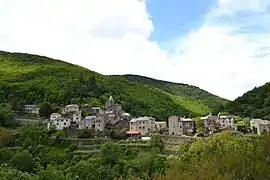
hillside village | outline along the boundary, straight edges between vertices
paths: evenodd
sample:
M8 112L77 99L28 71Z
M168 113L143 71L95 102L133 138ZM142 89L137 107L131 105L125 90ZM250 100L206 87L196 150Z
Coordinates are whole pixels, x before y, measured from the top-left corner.
M48 122L47 123L47 128L50 129L61 130L65 129L84 130L86 129L101 133L107 130L114 130L124 132L126 133L126 137L135 138L147 137L154 133L166 134L173 136L208 136L223 130L237 131L241 124L241 122L236 122L236 117L233 115L223 115L219 114L215 116L211 114L204 117L192 118L181 117L174 115L170 116L167 121L156 120L155 118L146 116L134 118L128 112L124 112L121 105L116 103L113 97L111 95L106 102L104 108L98 107L92 107L86 104L81 106L81 107L76 104L67 105L59 112L55 112L51 114ZM250 121L249 130L254 133L260 135L264 132L269 132L270 128L270 121L259 119L251 119ZM34 105L25 105L24 112L28 114L39 114L39 109ZM199 120L202 125L201 130L195 122ZM88 115L83 116L83 111L88 113Z

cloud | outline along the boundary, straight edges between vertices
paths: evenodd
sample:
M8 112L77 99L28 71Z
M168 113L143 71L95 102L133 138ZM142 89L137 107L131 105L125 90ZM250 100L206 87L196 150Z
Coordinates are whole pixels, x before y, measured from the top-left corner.
M118 74L133 73L171 81L180 82L196 85L215 94L231 99L236 97L256 85L260 85L269 80L270 74L266 68L270 66L269 54L270 43L266 41L269 37L269 3L265 0L222 0L205 15L205 23L200 27L191 31L186 36L176 39L169 43L171 48L166 50L160 48L160 44L149 40L149 36L155 29L146 7L144 0L101 0L97 1L81 0L48 0L44 1L28 0L0 0L0 49L10 51L33 53L57 58L81 65L104 74Z
M175 62L175 64L184 66L186 69L193 70L193 75L184 78L186 80L203 88L227 98L232 99L251 89L255 86L261 85L269 80L270 73L267 69L270 64L270 42L265 40L270 38L270 15L269 8L270 2L262 0L247 0L243 1L223 0L207 14L205 18L205 22L200 28L193 31L186 37L173 42Z

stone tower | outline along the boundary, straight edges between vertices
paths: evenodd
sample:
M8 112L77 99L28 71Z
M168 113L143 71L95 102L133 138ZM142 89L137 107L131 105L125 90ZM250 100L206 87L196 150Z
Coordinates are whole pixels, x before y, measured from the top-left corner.
M112 96L111 95L107 101L106 100L105 107L105 111L114 111L115 100L114 100Z

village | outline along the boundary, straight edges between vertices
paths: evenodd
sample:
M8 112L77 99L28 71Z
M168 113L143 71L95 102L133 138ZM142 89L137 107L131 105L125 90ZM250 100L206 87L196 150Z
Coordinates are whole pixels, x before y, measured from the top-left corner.
M167 121L161 121L151 117L142 117L132 118L130 114L126 112L124 112L121 105L116 103L113 97L111 95L106 102L104 108L96 107L91 107L87 105L84 105L80 107L76 104L67 105L59 112L52 113L47 123L47 128L50 129L60 130L67 129L76 129L80 130L87 129L102 133L106 130L115 129L118 131L124 131L129 139L145 139L150 138L152 134L157 133L173 136L187 136L191 137L204 136L208 136L223 130L238 131L237 127L235 123L235 115L223 115L219 114L215 116L210 113L210 114L204 117L200 117L199 119L203 125L203 135L197 132L200 131L196 127L196 119L181 117L174 115L170 116ZM259 119L251 119L249 127L250 131L256 134L260 135L265 132L269 132L270 128L270 121ZM30 114L39 114L39 109L34 105L26 105L23 112ZM90 114L83 117L82 110L87 112Z

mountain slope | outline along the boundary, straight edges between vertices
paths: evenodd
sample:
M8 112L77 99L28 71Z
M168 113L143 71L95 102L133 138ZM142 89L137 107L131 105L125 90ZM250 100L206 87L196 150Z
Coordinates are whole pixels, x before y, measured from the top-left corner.
M154 83L149 83L149 78L138 76L105 76L89 70L85 68L45 57L34 55L18 53L11 53L0 51L0 63L2 68L0 70L0 102L5 103L11 103L14 107L30 104L40 103L46 101L62 106L69 103L90 103L94 106L102 106L107 99L109 95L113 95L117 102L122 104L124 110L135 116L140 116L147 115L162 119L174 114L189 116L190 112L194 116L203 115L208 113L217 105L226 101L196 87L193 86L183 85L189 88L184 89L181 84L172 83L151 79ZM140 81L130 78L132 77L140 77Z
M200 102L206 105L211 108L215 108L221 104L225 102L227 102L227 100L223 99L208 92L197 87L186 84L176 83L166 81L158 80L146 77L135 75L124 75L124 77L128 80L136 82L142 83L153 86L167 92L171 94L189 98L191 100Z
M254 89L247 92L242 96L226 104L225 107L221 107L219 108L225 111L244 117L248 117L270 119L270 83L266 83L265 85L258 87L254 88Z

